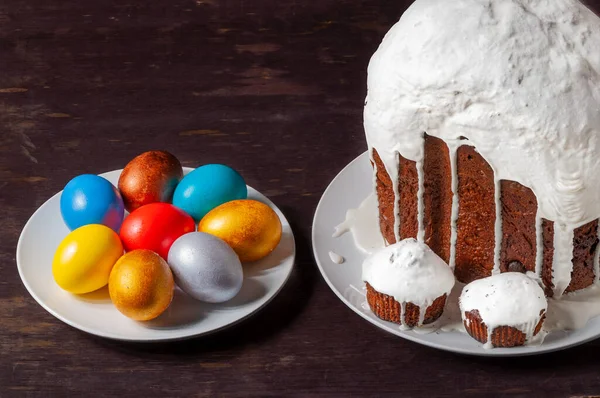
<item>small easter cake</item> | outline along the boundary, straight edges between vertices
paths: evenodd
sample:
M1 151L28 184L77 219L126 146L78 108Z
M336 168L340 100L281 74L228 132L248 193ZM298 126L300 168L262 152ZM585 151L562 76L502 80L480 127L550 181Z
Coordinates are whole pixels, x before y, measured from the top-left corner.
M484 344L484 348L521 346L530 342L541 330L544 321L547 308L547 302L544 292L537 282L522 273L516 272L506 272L474 281L466 285L463 289L459 301L461 314L466 331L475 339Z
M362 279L366 284L368 305L375 315L384 320L399 323L402 329L408 329L432 323L442 315L447 298L455 283L454 274L448 265L426 245L412 238L408 238L379 250L365 259L362 270Z

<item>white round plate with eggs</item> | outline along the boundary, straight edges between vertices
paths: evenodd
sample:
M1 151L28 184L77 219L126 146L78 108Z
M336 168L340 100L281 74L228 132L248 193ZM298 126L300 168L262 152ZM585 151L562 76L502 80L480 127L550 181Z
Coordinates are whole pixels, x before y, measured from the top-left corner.
M38 208L25 225L18 241L16 256L18 271L24 285L35 300L52 315L73 327L97 336L124 341L147 342L173 341L205 335L233 325L257 312L272 300L284 286L292 271L295 257L295 241L290 225L283 214L269 199L253 188L248 187L248 198L268 204L278 215L282 224L282 238L275 250L264 258L256 262L243 264L244 280L240 292L232 299L224 303L212 304L197 301L176 287L172 303L164 313L151 321L137 322L122 315L111 302L107 287L88 294L76 295L64 291L55 283L52 273L52 260L56 249L64 237L70 232L62 219L60 208L60 191ZM122 169L101 174L116 186ZM194 169L184 167L184 175Z
M402 338L437 349L478 356L515 356L534 355L561 350L578 345L600 337L600 315L590 319L584 327L576 330L567 330L553 331L548 334L541 345L527 345L522 347L485 349L481 344L469 336L466 332L437 330L431 333L424 333L411 330L403 331L397 324L385 321L377 317L369 308L366 300L362 275L362 264L367 254L357 247L350 232L337 237L333 236L334 231L346 218L346 212L350 209L357 209L372 192L373 172L369 161L368 152L364 152L345 167L333 180L323 194L316 210L313 222L312 239L314 255L320 271L326 282L339 299L354 312L377 327ZM372 210L373 223L377 224L376 203ZM458 283L453 293L458 295L460 291ZM447 303L444 315L450 309ZM363 217L369 213L362 212ZM343 257L343 262L337 264Z

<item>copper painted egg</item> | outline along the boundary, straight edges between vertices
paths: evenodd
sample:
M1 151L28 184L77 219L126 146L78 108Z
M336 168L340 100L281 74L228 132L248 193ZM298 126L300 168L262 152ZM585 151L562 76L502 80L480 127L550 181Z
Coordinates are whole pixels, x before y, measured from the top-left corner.
M118 260L111 271L109 279L109 294L114 305L124 315L134 320L143 321L154 319L166 310L172 301L174 290L174 279L171 271L166 261L157 254L149 250L137 250L126 253Z
M174 191L179 182L183 177L183 172L182 167L178 159L173 155L165 151L149 151L139 155L129 162L123 170L119 178L118 187L124 200L125 208L130 212L146 204L157 202L170 202Z
M247 262L259 260L271 253L278 245L282 234L282 227L278 215L267 205L255 200L244 199L231 201L223 204L210 211L199 223L198 231L214 235L222 239L230 245L238 255L242 262Z

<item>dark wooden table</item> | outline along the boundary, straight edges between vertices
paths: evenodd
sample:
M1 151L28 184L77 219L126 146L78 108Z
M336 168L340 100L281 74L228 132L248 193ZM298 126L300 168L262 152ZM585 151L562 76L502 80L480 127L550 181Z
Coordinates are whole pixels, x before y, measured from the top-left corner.
M600 340L559 353L517 359L490 359L462 356L430 349L388 334L370 325L341 303L321 278L312 256L310 240L312 214L325 187L348 162L366 149L362 125L362 108L366 90L366 65L381 38L410 2L373 0L250 0L93 1L3 0L0 4L0 392L0 396L263 396L400 396L485 396L499 394L515 396L575 396L600 394ZM186 167L219 161L240 170L249 183L271 197L290 219L297 241L297 262L292 277L279 296L260 313L236 327L210 337L169 344L128 344L100 339L71 328L48 314L31 298L18 277L14 254L20 231L35 209L77 174L118 169L139 152L161 148L176 154Z

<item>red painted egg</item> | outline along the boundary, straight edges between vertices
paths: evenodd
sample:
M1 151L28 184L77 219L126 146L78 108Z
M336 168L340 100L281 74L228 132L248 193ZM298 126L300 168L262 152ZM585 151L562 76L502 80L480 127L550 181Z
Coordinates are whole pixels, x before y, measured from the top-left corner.
M130 251L140 249L147 249L155 252L165 259L167 259L169 250L174 241L182 235L195 230L195 223L192 217L180 209L170 204L164 203L153 203L143 206L134 211L126 217L121 227L120 236L124 247L126 251Z

